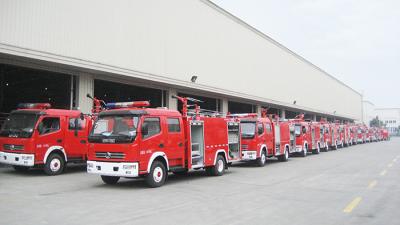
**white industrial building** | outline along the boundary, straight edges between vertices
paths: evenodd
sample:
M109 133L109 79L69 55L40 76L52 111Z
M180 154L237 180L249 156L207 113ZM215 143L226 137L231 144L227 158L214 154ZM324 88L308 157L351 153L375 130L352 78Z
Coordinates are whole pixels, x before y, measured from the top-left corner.
M261 107L271 107L272 112L279 113L283 117L293 117L296 113L305 112L311 118L326 117L333 119L362 121L363 114L361 94L303 58L208 0L145 0L118 0L114 1L98 0L38 0L34 1L14 0L2 0L0 4L0 68L2 93L0 101L0 111L6 112L12 109L17 102L48 101L57 106L67 108L77 107L88 113L92 102L84 96L89 93L107 101L151 100L153 106L167 106L171 108L178 108L178 102L170 96L177 94L195 96L206 101L202 107L225 112L259 112ZM198 79L194 82L190 82L194 75Z
M375 104L370 101L366 100L364 100L363 103L363 123L369 126L371 121L375 118L376 118L376 115L375 111L376 107Z
M400 108L376 108L375 110L375 114L379 119L379 120L383 122L391 135L396 135L399 133L400 121Z

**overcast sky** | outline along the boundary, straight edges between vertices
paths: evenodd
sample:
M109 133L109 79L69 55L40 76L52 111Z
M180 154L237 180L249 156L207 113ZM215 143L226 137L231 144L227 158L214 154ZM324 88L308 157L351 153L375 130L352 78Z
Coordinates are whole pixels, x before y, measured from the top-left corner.
M361 93L364 93L364 99L372 102L378 107L400 107L400 0L212 0L217 4L305 58Z

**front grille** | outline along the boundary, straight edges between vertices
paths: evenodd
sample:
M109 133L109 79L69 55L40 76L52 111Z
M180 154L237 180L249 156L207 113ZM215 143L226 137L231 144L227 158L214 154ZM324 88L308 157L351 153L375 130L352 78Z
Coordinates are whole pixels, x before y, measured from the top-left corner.
M4 150L16 151L20 151L24 150L24 146L22 145L16 145L8 144L4 144L3 146Z
M96 152L96 158L114 159L124 159L125 157L125 153L117 152Z

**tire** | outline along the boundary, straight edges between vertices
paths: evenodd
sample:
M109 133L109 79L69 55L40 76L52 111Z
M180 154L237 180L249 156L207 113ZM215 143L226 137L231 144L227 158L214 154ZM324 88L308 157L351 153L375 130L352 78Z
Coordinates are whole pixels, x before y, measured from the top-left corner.
M154 161L151 167L150 172L146 177L145 180L148 186L152 188L156 188L161 186L164 184L166 180L166 176L168 176L166 169L163 163L159 161Z
M120 177L108 176L101 176L102 181L106 184L110 185L114 185L119 181Z
M289 151L287 147L285 150L285 151L284 155L282 155L278 156L278 160L281 162L287 162L289 157Z
M266 151L264 150L262 150L260 158L259 157L256 161L257 166L262 167L264 167L266 163L267 156L266 155Z
M13 166L14 170L18 172L27 172L30 168L31 167L19 166Z
M307 156L308 146L307 145L303 147L303 151L301 153L301 157L306 157Z
M62 173L64 171L65 167L65 163L64 159L61 155L54 153L47 158L46 163L44 167L44 170L47 175L52 176L58 175Z
M334 150L337 150L338 149L337 142L338 141L335 141L335 145L331 148Z
M320 144L318 144L317 147L317 149L313 151L313 154L320 154Z
M225 165L226 163L224 157L220 155L218 155L217 158L216 163L213 167L207 168L208 170L209 175L216 176L222 176L224 174L226 165Z

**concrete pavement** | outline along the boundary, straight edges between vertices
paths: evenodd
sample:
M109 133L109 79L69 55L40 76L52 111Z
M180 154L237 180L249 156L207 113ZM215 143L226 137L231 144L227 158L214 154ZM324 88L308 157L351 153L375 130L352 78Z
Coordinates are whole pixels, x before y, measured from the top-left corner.
M86 174L84 165L71 167L62 176L48 177L40 170L35 170L24 173L17 173L11 168L0 168L0 224L115 224L258 224L279 224L283 225L320 224L328 225L349 224L377 224L394 225L400 223L400 215L397 211L400 205L400 139L393 138L390 142L383 142L360 145L310 156L305 158L295 157L284 163L271 159L265 167L261 168L245 163L235 164L223 177L207 177L204 172L196 171L184 177L171 175L165 186L154 189L147 188L143 180L134 180L122 179L115 187L103 184L100 177Z

